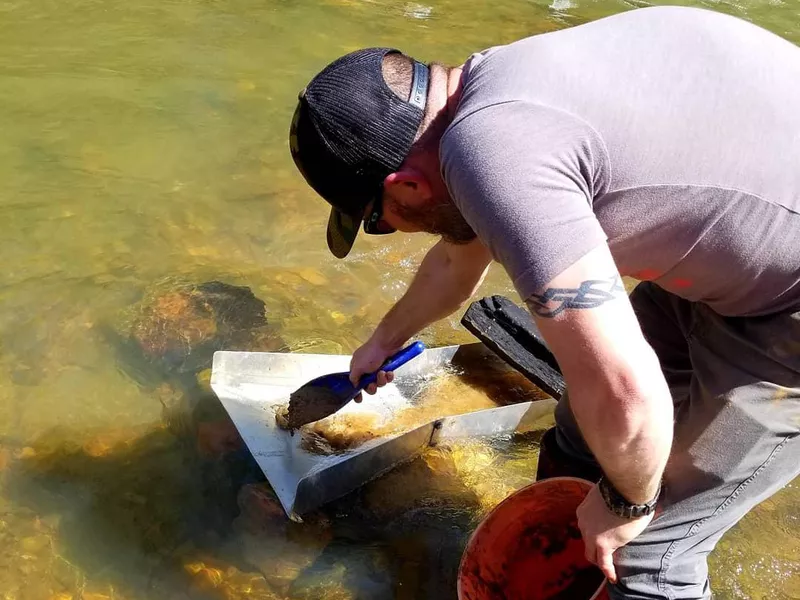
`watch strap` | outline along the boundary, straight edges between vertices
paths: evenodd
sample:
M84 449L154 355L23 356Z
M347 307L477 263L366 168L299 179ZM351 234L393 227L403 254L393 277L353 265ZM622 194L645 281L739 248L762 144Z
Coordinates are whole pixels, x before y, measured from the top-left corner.
M654 512L658 500L661 494L661 485L660 485L653 499L645 504L632 504L614 488L613 484L604 476L598 481L598 488L608 509L614 514L625 519L635 519L649 515Z

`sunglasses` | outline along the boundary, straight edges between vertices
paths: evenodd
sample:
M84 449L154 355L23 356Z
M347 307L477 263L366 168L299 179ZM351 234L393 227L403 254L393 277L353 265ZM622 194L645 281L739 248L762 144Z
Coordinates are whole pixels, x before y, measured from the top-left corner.
M382 220L383 212L383 205L382 194L378 194L373 202L373 205L368 217L364 220L364 230L367 234L376 235L383 235L393 233L397 230L390 227Z

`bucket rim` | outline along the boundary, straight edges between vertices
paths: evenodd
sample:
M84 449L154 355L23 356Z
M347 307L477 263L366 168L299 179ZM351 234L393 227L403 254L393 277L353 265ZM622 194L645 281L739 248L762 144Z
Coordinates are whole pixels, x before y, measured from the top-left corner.
M588 480L582 478L569 476L557 476L533 482L523 487L511 494L495 506L481 521L471 534L464 549L459 565L457 581L457 594L458 600L464 600L462 594L462 575L466 556L475 539L492 516L506 504L511 502L515 497L534 486L548 482L555 482L560 481L564 482L571 481L587 485L589 489L595 484ZM605 576L593 594L588 600L600 600L608 581Z

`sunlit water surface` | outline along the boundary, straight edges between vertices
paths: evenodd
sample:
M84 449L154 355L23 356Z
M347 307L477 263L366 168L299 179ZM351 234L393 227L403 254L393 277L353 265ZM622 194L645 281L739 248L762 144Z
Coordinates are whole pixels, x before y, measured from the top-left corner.
M265 304L269 325L255 347L332 354L352 352L402 291L431 240L396 236L388 240L360 239L348 261L334 261L324 245L325 208L302 183L287 156L287 128L297 93L312 74L337 55L367 45L394 45L422 59L457 64L478 49L644 5L614 0L421 0L273 0L174 0L125 2L118 0L0 0L0 271L0 596L6 599L284 598L369 599L453 598L455 572L464 542L480 517L509 493L534 479L538 436L469 443L433 451L320 512L301 525L284 521L261 478L242 457L197 450L197 419L189 418L187 395L207 393L207 375L198 364L179 376L144 374L124 342L143 305L184 286L215 280L249 287ZM800 599L800 492L795 484L760 506L725 538L711 558L714 585L720 599ZM745 17L800 43L800 4L795 0L747 0L740 3L708 2L705 6ZM472 341L455 317L426 331L422 337L431 346ZM179 321L187 348L215 330L213 322ZM480 293L515 296L505 276L495 268ZM182 301L171 297L159 310L180 310Z

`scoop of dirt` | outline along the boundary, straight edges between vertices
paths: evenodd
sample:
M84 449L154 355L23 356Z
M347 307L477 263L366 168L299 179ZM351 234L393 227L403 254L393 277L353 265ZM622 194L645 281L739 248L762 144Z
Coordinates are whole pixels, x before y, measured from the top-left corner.
M324 386L308 386L299 389L291 394L287 412L287 423L291 429L296 429L306 424L313 423L330 416L344 406L341 396Z
M279 427L290 431L299 430L302 437L301 445L306 451L321 455L339 454L356 448L373 439L399 434L442 417L496 407L496 403L482 390L474 387L454 373L447 373L430 382L413 404L401 410L388 422L380 423L378 415L369 413L330 414L330 405L320 408L314 404L327 401L314 388L314 394L293 394L289 407L280 407L275 416ZM301 426L308 419L316 419L307 425Z
M280 405L275 410L275 417L277 426L282 429L293 433L294 429L290 426L289 419L289 409L288 405Z
M276 407L275 416L277 427L288 431L293 435L295 430L299 430L301 437L301 447L309 452L320 455L328 455L337 454L357 447L381 434L377 416L372 414L357 414L335 415L298 428L291 425L289 405Z

